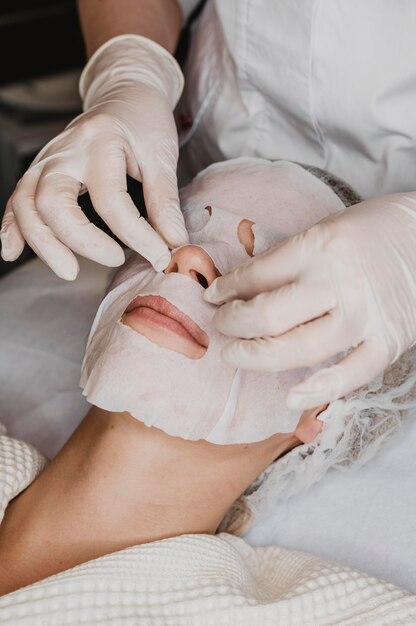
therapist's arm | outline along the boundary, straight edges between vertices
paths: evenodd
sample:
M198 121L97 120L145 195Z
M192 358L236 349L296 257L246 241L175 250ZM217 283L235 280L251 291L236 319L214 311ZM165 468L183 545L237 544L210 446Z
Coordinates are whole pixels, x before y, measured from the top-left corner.
M176 0L77 0L80 21L88 57L92 55L100 46L112 37L123 34L138 34L149 38L162 46L171 53L175 51L182 24L182 14L180 6Z

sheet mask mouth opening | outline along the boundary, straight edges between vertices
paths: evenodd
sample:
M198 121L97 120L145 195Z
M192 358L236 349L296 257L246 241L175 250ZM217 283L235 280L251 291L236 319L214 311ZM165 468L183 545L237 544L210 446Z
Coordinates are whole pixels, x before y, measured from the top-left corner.
M130 302L122 316L120 322L159 346L168 349L178 352L191 359L201 359L207 351L209 343L209 339L206 333L192 319L163 297L158 295L149 295L143 296L139 295Z

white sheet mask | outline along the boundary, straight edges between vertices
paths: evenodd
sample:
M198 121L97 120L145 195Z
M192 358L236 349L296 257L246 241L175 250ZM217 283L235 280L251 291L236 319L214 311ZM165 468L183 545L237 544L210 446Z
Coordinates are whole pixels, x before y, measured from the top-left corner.
M248 259L248 255L243 244L240 241L238 237L238 226L245 217L225 209L210 205L203 210L192 211L185 213L185 219L192 244L200 245L211 257L215 266L222 275L229 271L234 267ZM196 230L192 230L195 224L194 216L198 214L205 218L204 213L208 214L209 219L204 221L204 225Z
M226 210L230 214L236 214L240 221L245 218L254 222L253 231L255 238L254 254L259 254L270 247L293 235L298 234L329 215L345 208L343 203L330 187L299 165L291 162L243 157L209 166L180 191L181 205L184 212L188 230L200 239L202 234L209 233L214 223L209 225L209 212L203 210L208 204ZM235 229L229 236L236 236Z
M262 374L254 372L239 372L221 361L220 351L227 340L211 326L211 318L216 308L203 300L203 286L181 274L158 274L137 254L135 274L110 291L100 306L92 328L82 369L81 385L87 400L98 407L117 412L126 411L149 426L156 426L171 435L193 440L202 439L223 444L250 442L266 438L277 432L292 432L298 423L299 413L285 408L284 398L290 385L302 378L305 373L300 371L284 374ZM157 295L163 297L186 314L206 332L209 338L209 347L201 359L191 359L179 353L159 346L120 321L127 306L138 295ZM282 407L278 414L275 407Z
M227 339L213 328L211 320L216 308L203 300L203 286L185 275L156 273L147 261L135 254L119 272L99 308L91 330L82 367L80 384L89 402L101 408L117 412L126 411L149 426L154 426L171 435L193 440L203 439L220 444L245 443L266 439L276 433L293 432L299 420L299 412L287 409L285 399L288 389L305 378L306 369L275 373L252 372L235 370L221 360L220 352ZM342 209L344 205L329 188L299 166L284 162L273 163L257 159L228 163L208 169L182 191L182 201L191 243L205 249L220 272L225 273L249 257L238 237L238 226L244 218L254 222L255 252L305 229L332 212ZM120 321L127 306L139 295L154 295L163 297L191 318L209 336L209 347L200 359L192 359L172 350L161 347ZM245 184L238 186L237 179Z

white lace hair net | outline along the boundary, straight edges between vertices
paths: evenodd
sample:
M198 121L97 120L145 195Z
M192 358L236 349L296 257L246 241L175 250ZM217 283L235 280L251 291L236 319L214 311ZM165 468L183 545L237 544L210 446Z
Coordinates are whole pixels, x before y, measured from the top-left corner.
M258 515L267 515L277 501L285 500L304 491L323 477L329 469L346 470L362 466L375 456L387 439L400 430L404 420L408 418L410 409L416 406L416 346L404 353L404 354L370 384L349 394L344 398L333 402L320 416L323 421L323 427L321 432L312 443L302 444L275 461L258 477L232 506L220 524L218 532L226 529L237 534L246 530L251 520Z

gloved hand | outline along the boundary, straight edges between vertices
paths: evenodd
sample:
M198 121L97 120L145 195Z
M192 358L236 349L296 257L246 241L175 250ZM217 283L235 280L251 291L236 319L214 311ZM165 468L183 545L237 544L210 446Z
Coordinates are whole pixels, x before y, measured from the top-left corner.
M158 271L164 269L171 260L168 245L175 247L187 243L188 238L179 204L176 174L178 151L177 132L172 111L183 89L183 76L175 59L159 45L144 37L136 35L121 35L110 40L96 51L87 64L80 78L80 91L84 104L84 112L71 122L64 131L46 145L19 182L7 205L1 230L2 256L5 261L15 260L22 252L25 240L58 276L70 280L76 278L79 268L74 252L108 266L118 266L124 262L124 252L117 242L89 222L77 203L78 195L87 189L97 212L121 241L147 258ZM140 216L127 190L126 173L143 183L143 191L150 224Z
M314 366L351 348L347 355L342 354L334 365L314 372L307 380L291 389L286 400L289 408L302 410L335 400L371 381L416 341L416 193L391 195L362 202L321 221L308 230L242 265L224 277L217 278L205 293L207 301L217 304L227 302L214 315L214 324L221 332L237 339L229 343L224 350L224 359L239 368L272 371L278 371L307 366Z

